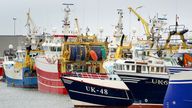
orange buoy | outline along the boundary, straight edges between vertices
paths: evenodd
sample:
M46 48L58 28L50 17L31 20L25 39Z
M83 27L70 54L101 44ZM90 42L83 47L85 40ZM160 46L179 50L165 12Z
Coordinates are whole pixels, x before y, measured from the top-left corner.
M91 57L94 61L97 61L98 59L98 57L95 51L93 50L92 50L89 52Z

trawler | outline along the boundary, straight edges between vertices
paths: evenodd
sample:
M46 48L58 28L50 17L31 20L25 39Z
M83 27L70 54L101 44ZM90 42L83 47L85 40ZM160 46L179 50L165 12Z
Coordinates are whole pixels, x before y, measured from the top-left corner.
M15 52L12 46L9 46L10 49L9 50L4 52L4 57L3 66L5 73L6 79L8 86L25 87L37 87L37 78L36 71L34 65L34 60L36 56L43 54L43 51L38 47L41 45L39 45L35 36L36 32L35 26L33 27L30 26L35 24L31 23L33 22L30 16L30 9L29 12L27 14L27 25L29 29L29 32L27 36L26 35L26 40L28 40L28 44L27 42L25 48L23 48L19 47Z
M126 106L126 107L131 105L133 101L132 99L132 95L127 86L121 81L117 75L113 74L109 75L107 71L103 65L104 60L107 58L108 43L106 42L101 42L97 40L96 36L91 36L88 35L84 36L77 36L77 37L74 41L70 42L64 42L62 47L62 51L61 58L59 62L60 72L63 76L61 78L65 86L74 105L75 106L87 106L91 107L96 106Z
M64 10L65 14L63 29L64 29L64 34L60 35L53 34L55 35L51 36L47 36L44 43L42 44L45 54L37 57L35 61L36 65L37 74L38 78L38 90L42 92L60 94L67 94L66 88L63 85L63 84L60 79L60 75L58 71L58 60L60 56L63 42L67 39L70 40L76 37L79 32L77 33L71 33L69 29L70 29L70 25L69 16L71 11L72 10L68 7L73 4L63 4L67 6ZM79 20L75 19L76 24L78 27L78 21Z

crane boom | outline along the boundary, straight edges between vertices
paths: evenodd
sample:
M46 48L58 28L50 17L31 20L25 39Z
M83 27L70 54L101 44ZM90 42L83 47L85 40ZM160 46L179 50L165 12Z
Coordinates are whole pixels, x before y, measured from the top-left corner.
M145 31L146 37L147 35L147 40L149 40L151 35L150 36L149 24L145 21L146 20L142 18L132 7L128 7L128 10L129 8L130 12L133 12L137 17L140 22L141 20L141 22L143 25Z

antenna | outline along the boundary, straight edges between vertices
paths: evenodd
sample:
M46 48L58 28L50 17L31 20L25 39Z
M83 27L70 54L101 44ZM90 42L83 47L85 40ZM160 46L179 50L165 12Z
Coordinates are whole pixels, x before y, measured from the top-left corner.
M175 31L177 32L178 23L178 19L179 19L178 15L176 13L176 20Z

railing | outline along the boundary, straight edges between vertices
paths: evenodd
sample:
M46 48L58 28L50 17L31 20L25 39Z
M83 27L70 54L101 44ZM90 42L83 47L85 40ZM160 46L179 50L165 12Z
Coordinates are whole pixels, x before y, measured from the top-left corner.
M108 74L104 74L94 73L80 72L82 73L74 72L68 72L64 74L66 76L70 76L82 78L86 78L99 79L108 79L109 78Z

